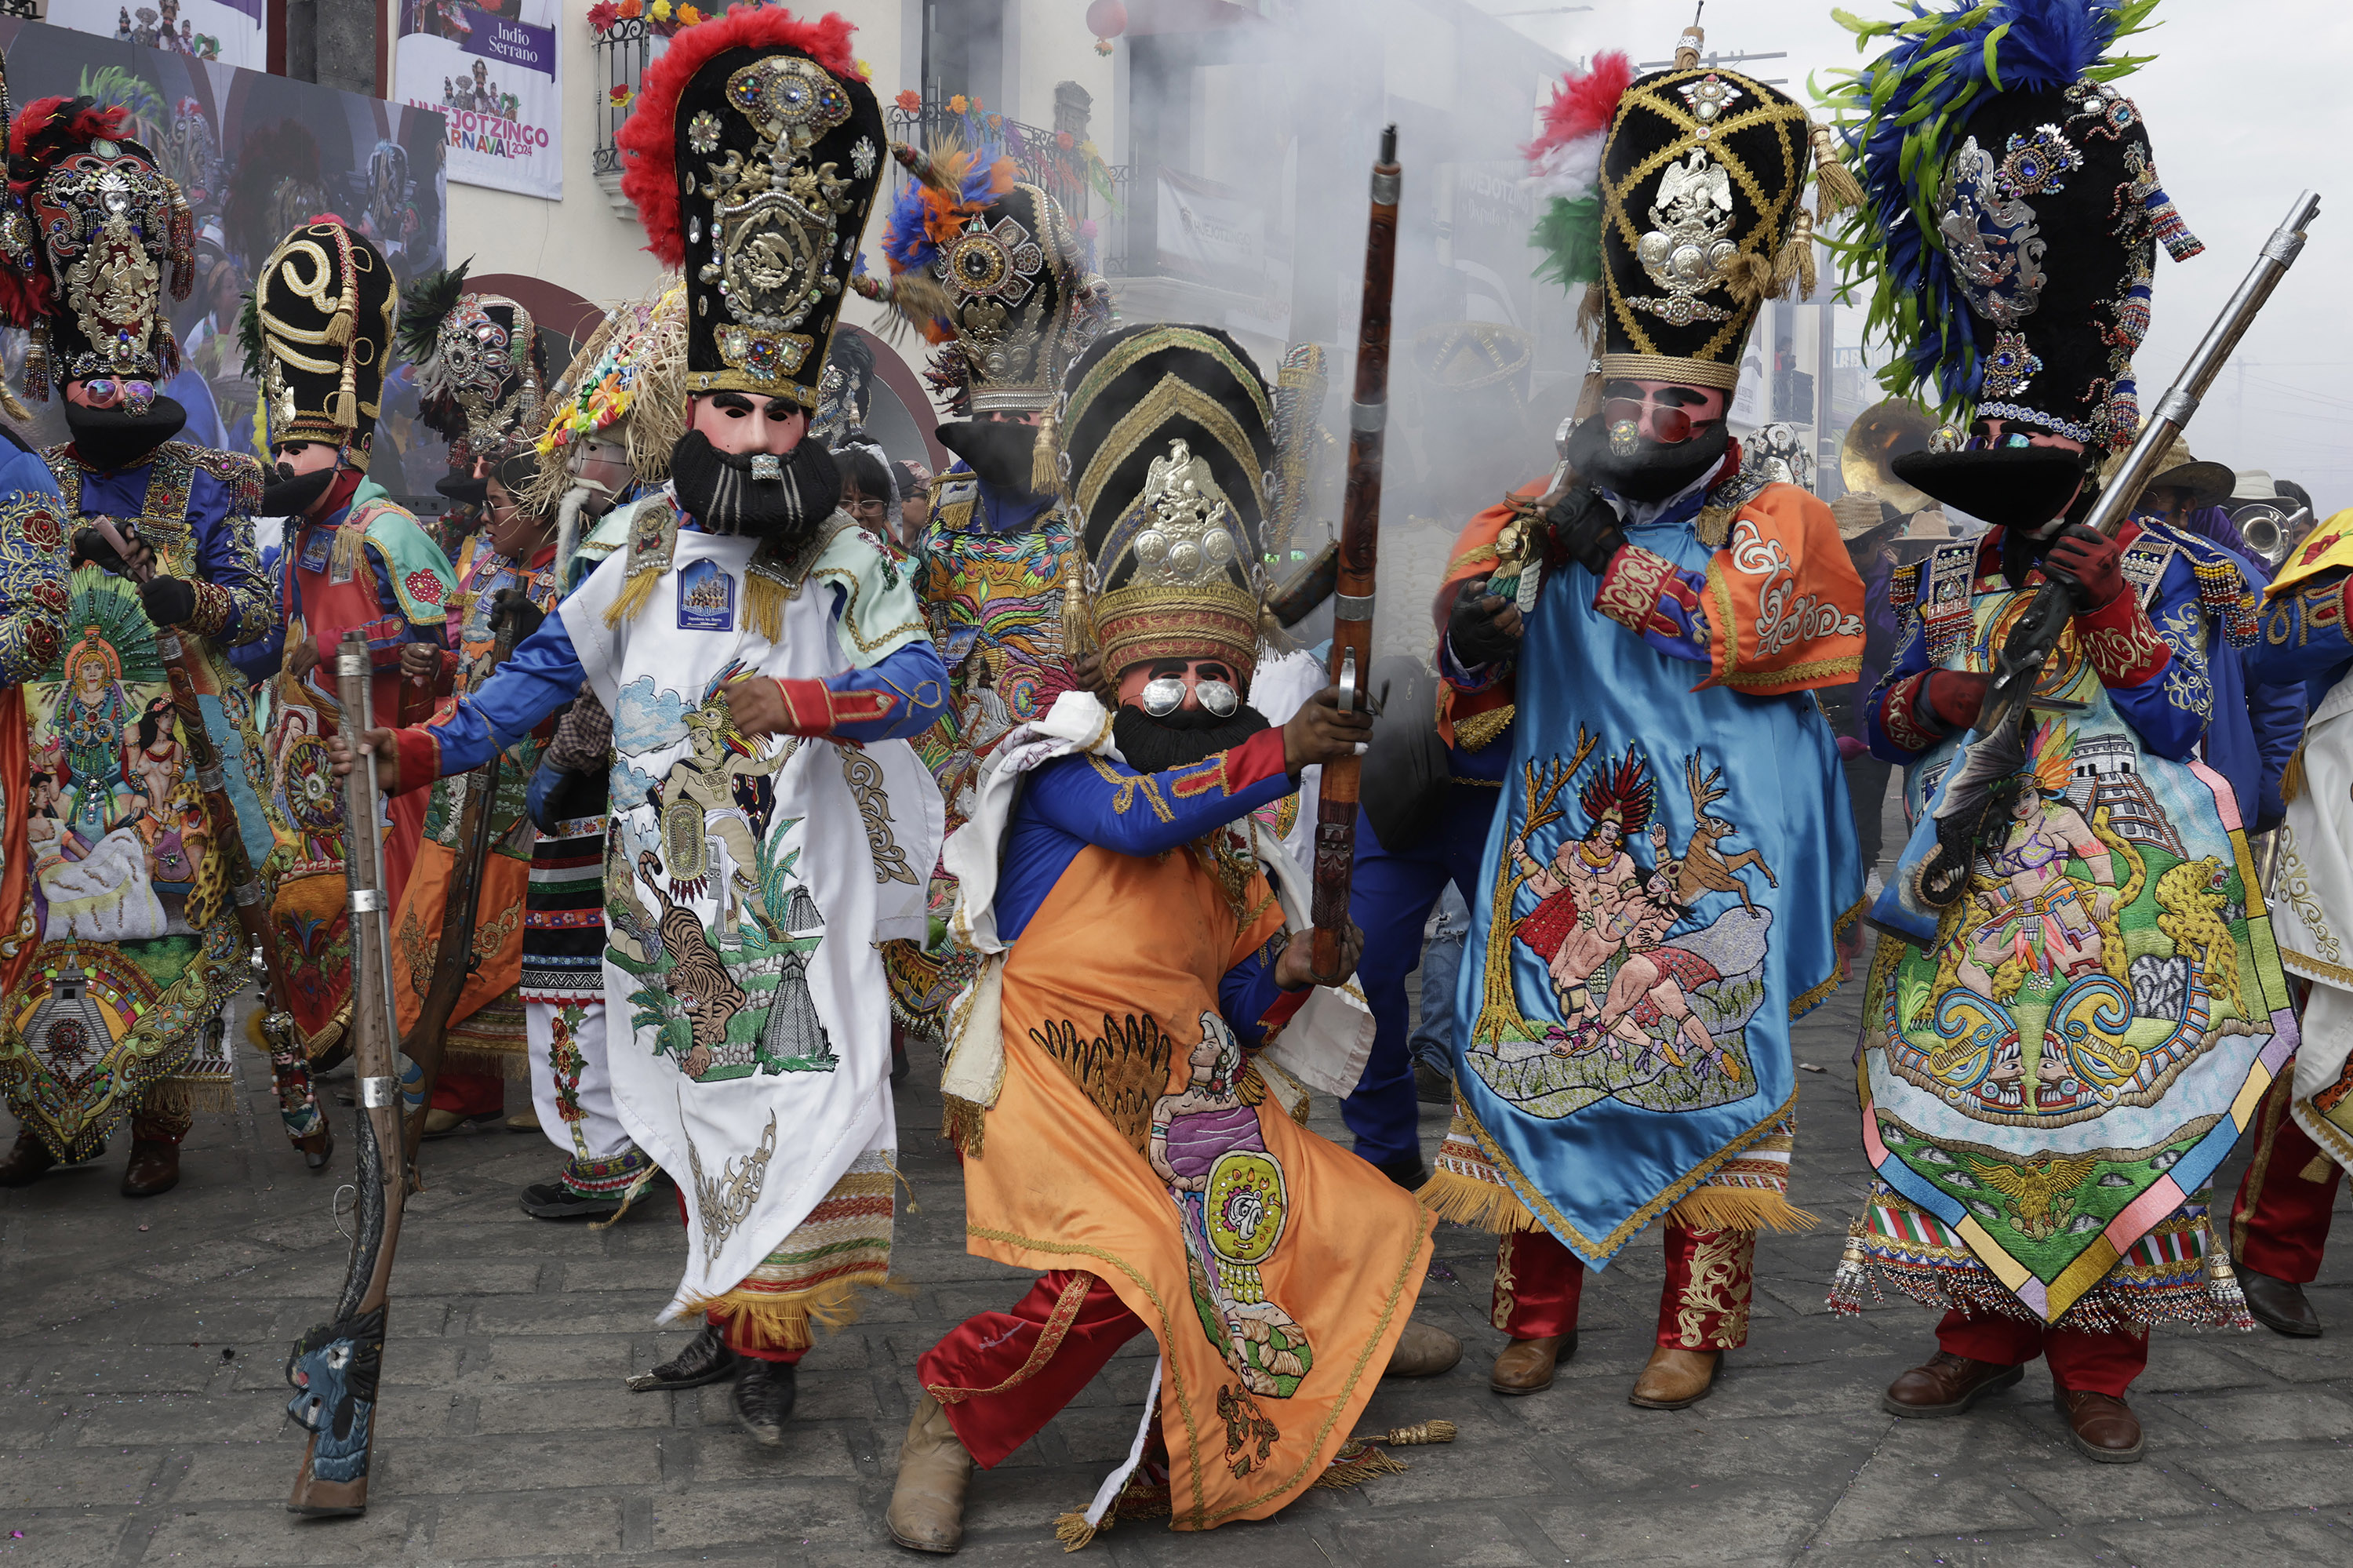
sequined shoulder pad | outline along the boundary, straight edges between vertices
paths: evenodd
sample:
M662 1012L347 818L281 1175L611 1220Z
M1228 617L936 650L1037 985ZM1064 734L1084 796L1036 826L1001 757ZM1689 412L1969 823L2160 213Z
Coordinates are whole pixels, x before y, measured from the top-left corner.
M2189 559L2196 577L2200 601L2207 615L2221 627L2224 637L2233 647L2250 646L2255 638L2262 587L2252 580L2245 562L2240 556L2210 540L2188 535L2180 537L2180 553Z
M1896 567L1889 578L1888 601L1893 609L1901 611L1912 609L1916 605L1926 559Z
M259 511L264 483L264 472L259 461L251 455L202 448L185 443L167 443L183 449L192 467L218 480L229 492L229 510L233 514L251 516Z

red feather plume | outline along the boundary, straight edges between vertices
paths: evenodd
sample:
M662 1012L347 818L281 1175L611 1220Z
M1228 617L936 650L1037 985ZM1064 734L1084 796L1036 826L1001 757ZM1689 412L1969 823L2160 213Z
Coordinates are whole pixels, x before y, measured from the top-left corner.
M1584 75L1566 74L1543 109L1540 132L1523 151L1531 160L1558 145L1605 131L1635 75L1630 58L1624 51L1606 51L1596 56L1591 69Z
M675 122L679 99L695 73L712 58L729 48L782 45L802 50L827 70L843 79L860 79L849 45L855 26L835 12L811 23L773 5L740 6L723 16L681 29L644 77L636 108L616 139L624 158L623 192L636 206L649 242L646 249L667 266L682 266L686 251L679 217L680 186L675 163Z
M132 127L128 111L120 106L100 107L87 101L55 96L38 99L16 113L10 125L11 191L21 197L50 170L58 157L96 139L128 140Z

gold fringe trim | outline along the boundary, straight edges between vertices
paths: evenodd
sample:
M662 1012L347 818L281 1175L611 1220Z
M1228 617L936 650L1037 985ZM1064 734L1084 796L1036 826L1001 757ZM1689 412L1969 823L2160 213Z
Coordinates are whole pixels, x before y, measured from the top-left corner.
M1826 226L1838 212L1862 207L1865 193L1838 149L1831 127L1817 124L1810 127L1810 137L1814 162L1818 222Z
M631 574L625 581L623 587L605 613L604 620L609 628L618 629L628 622L650 602L655 588L663 573L649 568Z
M749 629L772 643L781 642L783 616L787 595L782 584L763 573L747 571L745 578L746 619Z
M330 559L330 571L332 578L338 581L349 580L358 573L364 563L364 528L340 526L334 532Z
M1311 1489L1351 1489L1377 1476L1405 1473L1410 1467L1369 1444L1360 1446L1354 1442L1344 1446L1340 1452L1311 1485Z
M1066 1552L1075 1552L1089 1545L1097 1534L1111 1528L1116 1519L1116 1507L1107 1510L1101 1526L1089 1524L1082 1510L1067 1511L1057 1516L1054 1524L1055 1537Z
M1694 1230L1768 1230L1779 1233L1803 1232L1820 1224L1820 1217L1793 1206L1783 1193L1769 1191L1704 1185L1691 1192L1672 1209L1670 1216L1674 1222Z
M531 1061L527 1047L520 1047L512 1051L445 1047L441 1070L495 1076L508 1082L529 1082L531 1077Z
M1586 284L1576 315L1575 329L1579 338L1589 346L1599 342L1599 334L1603 324L1605 305L1603 282Z
M1761 252L1741 250L1726 260L1721 269L1727 291L1738 304L1752 305L1774 294L1774 267L1772 260Z
M191 1117L198 1112L226 1114L236 1110L234 1086L219 1079L171 1077L155 1081L145 1087L137 1102L139 1113L168 1118Z
M987 1108L976 1103L955 1096L944 1096L941 1134L966 1158L981 1158L984 1151Z
M2284 768L2280 787L2284 804L2293 803L2305 793L2304 745L2300 742Z
M1788 297L1794 283L1799 300L1811 299L1818 283L1817 265L1813 249L1813 217L1802 210L1797 214L1790 236L1781 247L1773 274L1773 291L1776 297Z
M1479 1181L1451 1171L1439 1171L1414 1194L1439 1218L1499 1234L1541 1230L1541 1224L1508 1187Z
M1029 489L1034 495L1059 495L1062 488L1060 461L1061 453L1058 418L1053 404L1049 404L1038 424L1032 448Z
M712 1321L740 1325L743 1340L754 1349L787 1350L807 1349L814 1342L813 1325L834 1331L857 1320L862 1308L856 1292L861 1287L878 1287L904 1291L905 1286L892 1282L883 1270L864 1270L828 1280L809 1290L779 1297L764 1291L737 1289L689 1302L683 1312L706 1314Z
M2335 1167L2333 1161L2325 1154L2316 1154L2299 1172L2300 1179L2307 1182L2319 1183L2327 1181Z

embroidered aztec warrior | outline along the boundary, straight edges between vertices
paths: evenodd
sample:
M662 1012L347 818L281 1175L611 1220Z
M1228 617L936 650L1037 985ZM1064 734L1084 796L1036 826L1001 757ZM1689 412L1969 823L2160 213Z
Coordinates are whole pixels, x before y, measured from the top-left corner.
M1084 562L1076 508L1062 495L1050 410L1069 366L1112 319L1109 289L1087 266L1060 204L1041 187L1018 179L1014 163L994 143L970 149L935 141L928 151L895 143L891 151L910 173L881 234L889 278L861 272L857 287L892 307L938 349L929 378L955 418L937 427L938 439L958 460L934 482L928 524L911 548L924 619L951 673L948 712L915 743L942 789L951 833L969 817L983 767L1014 726L1042 716L1065 684L1064 578ZM897 1006L912 1028L935 1039L944 1033L945 1005L975 970L971 954L905 942L885 951ZM934 875L933 903L944 916L953 900L953 882Z
M612 720L602 977L609 1019L628 1021L629 1043L606 1058L621 1127L665 1171L702 1172L687 1207L687 1268L662 1320L705 1314L696 1364L738 1363L733 1400L739 1420L764 1444L779 1445L813 1320L836 1320L889 1271L892 1150L887 992L875 943L923 930L923 890L910 866L934 863L940 832L937 789L904 739L940 716L946 673L924 631L912 584L888 543L840 512L839 472L823 446L804 439L849 265L877 185L883 138L881 113L852 58L849 24L761 6L682 28L649 74L620 141L632 158L626 181L659 259L685 268L687 428L670 455L670 480L628 510L625 539L491 676L424 725L372 737L396 793L479 767L589 689ZM806 194L806 202L776 202L771 179Z
M266 801L273 832L271 917L289 971L290 1006L312 1061L341 1060L349 1017L351 953L345 868L347 830L327 754L342 717L329 652L353 629L369 641L372 703L384 715L397 712L400 659L411 645L439 649L456 580L441 547L368 474L385 373L394 337L395 283L387 260L369 240L332 216L320 216L289 232L265 260L244 324L248 376L262 392L260 414L276 465L260 509L290 519L272 586L276 627L233 656L247 682L269 686ZM424 794L391 802L383 840L387 896L397 905L419 854L427 801Z
M1894 662L1863 709L1872 750L1902 764L1915 834L1873 916L1884 930L1868 972L1860 1072L1864 1143L1879 1178L1835 1276L1832 1306L1852 1310L1879 1281L1944 1311L1936 1354L1887 1388L1883 1407L1903 1417L1948 1417L2020 1380L2024 1361L2046 1359L2077 1451L2110 1464L2141 1457L2141 1429L2124 1395L2146 1364L2152 1321L2245 1325L2240 1293L2196 1194L2228 1152L2295 1045L2296 1030L2232 784L2196 754L2228 726L2248 726L2244 699L2216 700L2215 682L2253 631L2253 594L2240 559L2203 537L2146 520L2107 537L2084 524L2107 459L2130 448L2138 428L2132 356L2147 326L2157 241L2180 259L2199 249L2158 183L2145 118L2115 84L2130 66L2113 50L2146 10L2073 0L2016 0L1850 26L1887 46L1843 94L1841 131L1860 154L1868 193L1848 282L1875 292L1874 318L1912 323L1884 380L1898 396L1920 386L1968 435L1967 447L1894 459L1898 479L1996 526L1895 572L1889 598L1905 619ZM2053 705L2021 729L2014 808L1978 846L1964 893L1940 915L1915 895L1957 768L2008 629L2045 582L2064 588L2072 615L2035 694ZM1923 106L1957 101L1968 111L1917 130ZM1885 237L1914 224L1935 243L1891 247Z
M1812 216L1800 204L1816 168L1825 207L1847 194L1823 130L1769 84L1699 64L1695 26L1667 69L1635 80L1626 56L1606 53L1555 92L1531 165L1551 202L1535 235L1551 277L1579 285L1600 352L1555 472L1474 522L1450 573L1441 668L1451 687L1457 749L1501 683L1514 700L1507 754L1478 764L1499 781L1456 1001L1456 1117L1424 1197L1440 1214L1500 1232L1493 1322L1508 1336L1490 1376L1499 1393L1541 1391L1575 1344L1582 1279L1656 1223L1666 1258L1654 1349L1630 1397L1640 1407L1678 1409L1706 1395L1725 1353L1746 1344L1756 1232L1811 1223L1786 1197L1796 1097L1789 1026L1837 984L1836 929L1855 916L1862 881L1834 741L1811 692L1853 680L1862 643L1862 592L1829 508L1791 482L1763 448L1746 463L1725 423L1749 326L1765 299L1811 289ZM1651 761L1683 768L1683 790L1660 790Z
M946 858L959 889L952 935L984 960L965 998L943 1080L950 1129L964 1153L969 1250L1043 1276L1018 1303L962 1323L916 1362L925 1395L910 1422L887 1520L895 1541L919 1551L955 1552L974 1467L994 1468L1033 1436L1136 1333L1158 1336L1159 1370L1131 1462L1057 1530L1074 1547L1120 1517L1166 1513L1185 1531L1271 1515L1313 1484L1341 1485L1394 1462L1347 1442L1378 1374L1440 1372L1460 1358L1453 1336L1408 1320L1428 1259L1433 1218L1378 1171L1300 1126L1301 1084L1345 1094L1362 1073L1371 1019L1347 991L1312 985L1302 871L1250 812L1293 792L1301 768L1341 754L1369 728L1326 691L1278 728L1241 702L1259 659L1264 481L1274 447L1269 391L1246 353L1222 332L1175 324L1134 327L1101 337L1068 371L1062 429L1099 582L1088 628L1116 707L1073 690L1008 736Z
M11 172L0 238L12 324L30 328L26 389L37 399L60 391L70 440L46 452L52 510L24 512L28 471L9 480L5 597L13 652L5 729L5 874L0 896L0 1086L22 1129L0 1168L0 1186L27 1184L59 1160L94 1158L127 1118L132 1128L125 1195L159 1194L179 1181L179 1146L195 1108L228 1109L236 1074L225 1047L224 1007L249 978L221 844L174 694L164 639L174 639L237 815L247 860L259 866L268 849L251 707L226 652L267 632L272 613L251 535L262 479L254 460L179 442L187 410L160 389L181 369L167 300L185 297L195 272L194 231L186 201L119 108L51 97L26 105L7 129ZM288 1132L321 1168L332 1141L301 1061L279 1063Z

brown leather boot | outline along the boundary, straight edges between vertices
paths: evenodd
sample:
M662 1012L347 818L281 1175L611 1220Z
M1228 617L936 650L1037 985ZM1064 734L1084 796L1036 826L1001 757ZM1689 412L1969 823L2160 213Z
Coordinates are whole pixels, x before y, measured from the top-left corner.
M1645 1409L1681 1410L1705 1397L1711 1391L1721 1360L1722 1351L1663 1347L1654 1348L1651 1359L1629 1395L1630 1404Z
M1940 1351L1927 1362L1905 1372L1883 1393L1882 1408L1889 1414L1906 1418L1956 1416L1969 1410L1979 1399L2016 1384L2022 1376L2022 1368L1982 1361Z
M2123 1399L2097 1393L2068 1390L2054 1385L2054 1405L2069 1423L2069 1441L2080 1454L2097 1462L2115 1464L2137 1462L2143 1457L2144 1441L2140 1425Z
M1462 1353L1462 1341L1450 1332L1410 1319L1398 1340L1384 1373L1383 1377L1426 1377L1444 1373L1459 1362Z
M1578 1335L1574 1330L1563 1335L1513 1340L1499 1352L1491 1373L1491 1389L1506 1395L1524 1395L1542 1391L1553 1383L1557 1361L1574 1357Z
M974 1460L955 1434L937 1399L927 1393L914 1413L901 1451L896 1481L886 1518L891 1535L902 1547L944 1555L955 1552L962 1543L964 1499L974 1467Z
M56 1158L30 1130L20 1130L6 1157L0 1160L0 1188L16 1188L27 1185L44 1174L57 1163Z
M120 1190L125 1197L148 1197L166 1192L178 1184L180 1178L180 1153L177 1142L134 1139Z

